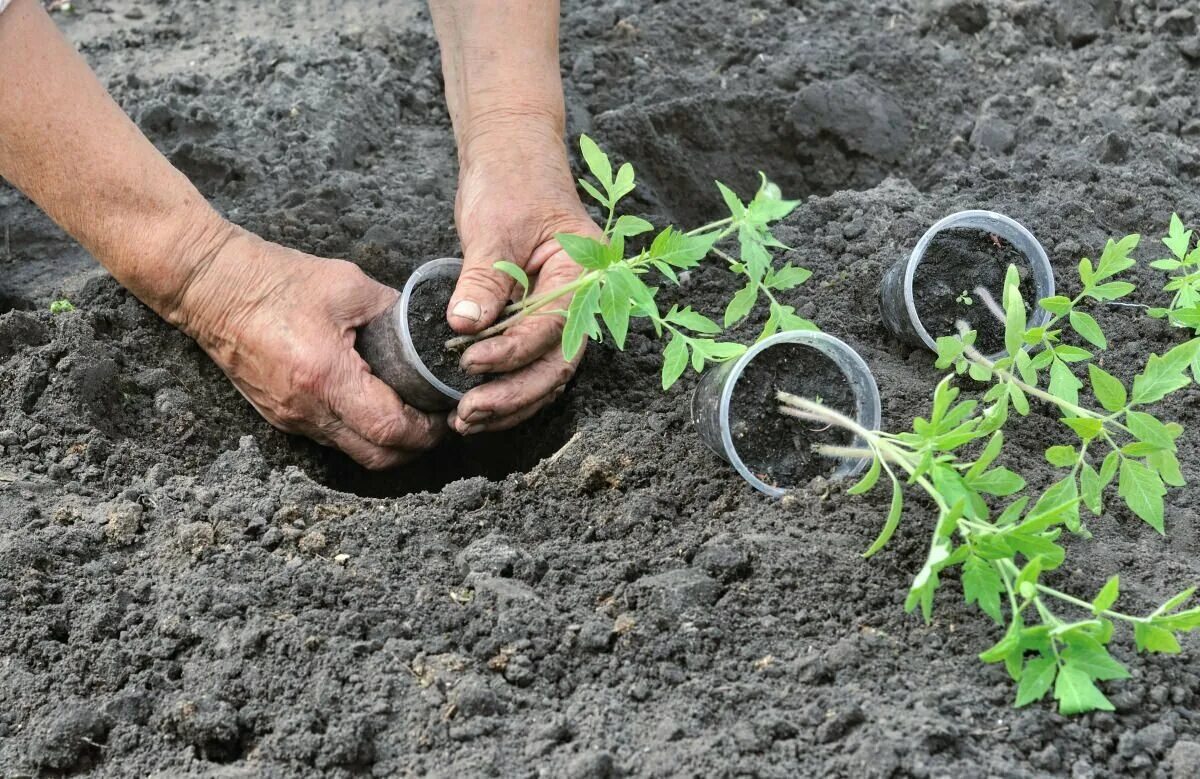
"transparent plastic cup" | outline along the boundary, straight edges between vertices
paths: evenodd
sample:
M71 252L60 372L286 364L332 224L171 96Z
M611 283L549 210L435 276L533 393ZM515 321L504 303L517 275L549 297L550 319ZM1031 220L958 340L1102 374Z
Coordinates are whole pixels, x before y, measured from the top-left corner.
M714 452L730 463L741 476L757 490L772 497L782 497L787 490L762 481L749 469L738 454L731 432L729 415L732 396L739 380L748 365L766 351L781 344L800 344L814 349L830 359L844 374L855 398L856 406L853 416L860 425L869 430L878 430L881 422L881 403L877 384L868 366L858 353L839 339L821 332L794 331L777 334L753 346L738 359L723 364L705 373L693 394L691 404L692 419L706 445ZM831 476L836 479L853 476L861 472L869 461L861 458L843 458ZM864 441L856 439L852 446L866 446Z
M1049 321L1050 314L1035 303L1056 293L1052 267L1043 247L1028 229L1011 218L999 213L982 210L969 210L947 216L932 226L922 237L909 257L900 259L884 273L880 287L880 311L885 324L891 332L904 341L936 352L936 337L930 334L922 323L916 307L913 288L916 271L934 238L943 231L954 229L980 229L996 235L1006 240L1024 256L1029 263L1036 290L1033 313L1028 323L1030 328L1042 325ZM991 357L997 359L1006 355L1003 351Z
M413 291L424 282L440 278L458 279L463 261L457 258L441 258L423 264L409 277L398 300L382 314L359 331L356 342L356 348L377 376L395 391L406 403L426 412L448 411L456 406L463 393L451 387L434 375L420 358L413 343L408 314Z

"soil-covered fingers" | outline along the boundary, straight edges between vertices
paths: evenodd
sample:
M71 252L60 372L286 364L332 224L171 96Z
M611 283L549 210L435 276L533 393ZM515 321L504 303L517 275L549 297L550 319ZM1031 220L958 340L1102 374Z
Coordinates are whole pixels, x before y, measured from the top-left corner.
M472 390L464 396L449 422L460 435L507 429L526 419L560 395L573 374L577 363L565 361L556 349L544 355L527 367L511 374L499 377Z
M445 427L440 418L426 414L404 403L387 385L371 374L368 368L355 351L351 350L344 354L346 365L340 371L329 397L329 409L350 430L373 446L407 452L420 452L434 447L445 433Z
M462 355L461 366L465 372L476 374L510 372L524 367L560 345L564 321L562 316L553 312L566 309L570 302L570 295L566 295L549 304L543 311L532 314L496 336L474 344ZM560 249L542 267L530 292L532 296L544 295L564 286L577 279L582 269Z

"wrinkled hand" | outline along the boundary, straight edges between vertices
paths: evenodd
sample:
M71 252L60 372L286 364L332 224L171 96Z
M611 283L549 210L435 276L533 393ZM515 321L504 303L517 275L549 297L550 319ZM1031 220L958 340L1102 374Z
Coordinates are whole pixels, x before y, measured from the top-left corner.
M582 272L552 237L559 232L601 237L601 230L591 221L577 194L560 133L533 127L519 127L480 138L462 151L459 187L456 202L456 221L464 252L464 268L447 310L448 322L457 333L474 334L497 321L514 294L514 279L492 268L495 261L505 259L524 268L533 286L530 295L541 294L573 281ZM579 362L564 360L561 348L562 316L531 316L495 337L473 344L460 358L463 369L472 374L504 374L468 392L448 419L457 433L466 434L507 429L525 420L561 394ZM564 310L570 301L566 296L552 306Z
M168 317L196 340L266 420L282 431L303 434L327 446L337 447L367 468L382 469L397 466L437 443L445 424L404 404L387 385L375 377L354 348L356 329L382 313L395 300L397 292L368 278L357 266L345 261L321 259L276 245L233 227L216 252L193 275Z

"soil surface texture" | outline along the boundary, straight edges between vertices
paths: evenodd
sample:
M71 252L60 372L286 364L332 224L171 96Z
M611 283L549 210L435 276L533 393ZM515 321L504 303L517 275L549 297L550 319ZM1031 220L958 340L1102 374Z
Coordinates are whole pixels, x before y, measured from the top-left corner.
M738 453L747 468L765 483L784 488L807 484L814 476L831 474L840 462L813 453L812 446L821 444L848 446L854 437L844 430L803 421L781 414L775 393L782 391L817 401L852 418L856 418L856 400L845 376L835 363L812 347L796 344L780 344L764 351L751 361L737 381L730 399L729 418L731 435Z
M1004 322L988 305L980 289L986 290L994 305L999 306L1009 265L1018 267L1021 279L1020 289L1028 307L1036 295L1029 260L1007 240L983 230L973 229L954 229L939 232L929 244L913 278L913 298L922 324L933 338L957 333L957 321L965 321L977 334L976 346L986 355L1004 351Z
M486 379L482 376L469 374L460 367L461 352L449 350L445 347L446 342L458 335L448 324L446 316L447 307L456 285L456 279L435 278L415 286L409 300L408 313L410 331L417 354L432 373L447 385L462 392L480 385Z
M917 495L890 546L868 561L861 557L888 512L888 490L850 499L843 484L814 480L781 501L760 496L703 445L688 419L692 374L667 394L659 388L661 342L640 322L622 352L594 344L564 398L516 432L444 452L397 473L368 477L335 452L271 429L189 339L157 319L15 191L0 186L0 504L0 776L203 777L515 776L1190 777L1200 775L1200 640L1185 639L1181 657L1139 656L1125 632L1113 644L1133 678L1102 684L1117 710L1064 719L1043 702L1015 711L1012 680L975 657L1001 637L948 576L929 625L903 612L904 594L927 554L933 514ZM722 215L714 177L750 197L763 170L803 204L776 231L814 277L780 299L862 353L880 383L885 428L900 431L927 410L939 374L930 353L892 339L876 315L879 276L942 216L971 207L1001 211L1023 223L1045 244L1066 295L1081 256L1097 257L1109 236L1163 234L1172 211L1200 220L1200 38L1195 5L1159 0L563 0L562 61L571 137L583 131L638 170L642 186L626 211L688 228ZM427 259L460 255L453 224L456 164L431 22L418 0L241 0L79 0L56 19L145 133L233 222L308 253L349 259L394 288ZM1113 502L1047 583L1089 597L1119 571L1124 609L1140 614L1200 579L1200 487L1168 494L1164 538ZM1127 381L1148 354L1181 342L1185 334L1127 307L1092 307L1110 339L1103 367ZM1041 457L1058 416L1040 405L1006 431L1005 463L1042 488L1057 474ZM720 262L706 263L659 297L717 317L739 285ZM1200 389L1186 388L1157 410L1187 428L1178 445L1186 476L1199 479ZM1141 263L1133 302L1162 305L1161 274ZM750 341L763 321L759 311L733 336ZM1136 256L1149 262L1164 249L1148 236ZM47 305L62 296L78 310L51 317Z

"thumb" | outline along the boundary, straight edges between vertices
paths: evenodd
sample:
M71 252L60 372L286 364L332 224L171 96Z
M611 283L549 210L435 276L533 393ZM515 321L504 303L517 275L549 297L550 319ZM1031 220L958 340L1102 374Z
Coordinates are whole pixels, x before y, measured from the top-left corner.
M371 322L384 313L399 297L398 291L371 278L355 266L347 263L350 267L341 281L344 285L341 294L335 296L334 300L336 309L335 316L336 320L351 328L359 328Z
M499 260L506 259L519 265L525 265L529 253L515 253L495 245L464 246L464 263L456 288L448 304L447 318L452 330L466 334L476 333L494 322L507 304L512 293L514 282L508 275L494 269L493 263Z

